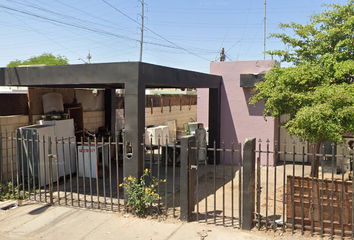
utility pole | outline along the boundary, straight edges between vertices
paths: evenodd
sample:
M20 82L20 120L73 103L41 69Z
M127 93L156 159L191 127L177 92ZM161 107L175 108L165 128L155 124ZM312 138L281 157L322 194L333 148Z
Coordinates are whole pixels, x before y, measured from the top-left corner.
M141 0L142 7L141 20L141 33L140 48L140 55L139 60L141 63L142 59L143 43L143 39L144 25L144 0Z
M265 54L266 48L266 0L264 0L264 59L265 61L266 52Z

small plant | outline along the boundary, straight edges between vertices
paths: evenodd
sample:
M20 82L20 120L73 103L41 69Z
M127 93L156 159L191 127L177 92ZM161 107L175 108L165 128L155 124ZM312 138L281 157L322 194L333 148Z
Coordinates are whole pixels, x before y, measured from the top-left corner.
M155 202L161 198L156 192L156 188L159 184L159 179L149 176L150 171L146 168L143 174L139 180L130 176L127 178L125 177L122 184L119 186L124 188L127 195L127 205L132 211L138 215L143 215L147 213L147 209ZM162 182L166 182L166 180L160 180Z
M18 191L17 187L14 187L14 191L12 191L12 184L13 183L10 182L6 183L0 184L0 201L3 201L11 199L17 199L17 191ZM20 197L21 199L23 195L21 193ZM21 184L20 187L21 189Z

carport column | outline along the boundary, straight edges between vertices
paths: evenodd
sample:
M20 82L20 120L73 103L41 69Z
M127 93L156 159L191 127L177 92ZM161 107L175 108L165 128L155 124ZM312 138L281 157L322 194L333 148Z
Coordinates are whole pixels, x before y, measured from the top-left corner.
M221 92L221 88L211 88L213 89L209 89L209 111L208 115L209 121L208 119L209 125L209 148L214 147L214 142L215 140L217 149L220 145L220 120ZM214 154L212 151L208 151L208 164L213 164L214 162ZM216 164L217 163L218 165L220 161L219 157L219 154L217 154Z
M124 108L125 114L125 146L123 168L123 173L124 177L132 176L138 178L142 175L143 171L143 146L141 145L145 126L145 88L144 84L134 83L125 83L125 104Z
M256 138L247 138L243 147L243 192L242 223L242 230L251 230L254 226L253 222L255 207L255 158Z
M189 221L194 210L194 197L195 175L195 169L190 166L195 165L195 150L190 149L195 146L195 136L185 136L181 138L181 153L180 176L180 201L181 205L180 218L181 221Z

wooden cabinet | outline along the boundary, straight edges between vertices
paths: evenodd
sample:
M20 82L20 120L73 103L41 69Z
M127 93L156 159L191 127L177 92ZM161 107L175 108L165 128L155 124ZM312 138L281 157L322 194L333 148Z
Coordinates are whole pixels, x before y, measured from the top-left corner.
M75 135L77 142L81 142L81 138L83 138L84 141L85 136L85 132L83 114L83 107L75 107L71 108L68 108L69 119L70 118L72 118L74 121L75 131Z

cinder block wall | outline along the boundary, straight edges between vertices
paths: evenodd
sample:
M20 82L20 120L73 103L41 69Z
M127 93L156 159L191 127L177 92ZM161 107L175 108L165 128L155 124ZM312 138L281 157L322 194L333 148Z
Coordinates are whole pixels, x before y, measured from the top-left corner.
M170 111L170 107L163 107L163 111L161 113L161 108L159 107L155 107L151 113L151 108L146 108L145 111L145 126L152 125L157 126L162 125L166 125L168 120L176 120L177 129L182 129L183 127L183 123L194 121L196 121L197 115L197 108L196 104L191 106L182 106L182 109L180 109L180 106L171 106L171 113Z
M170 107L163 107L162 112L161 111L161 107L156 107L152 108L145 108L145 126L152 125L156 126L163 125L167 125L167 120L176 120L177 130L181 130L183 127L183 123L195 121L197 116L197 105L192 105L190 106L182 106L182 109L180 109L180 106L171 106L171 113L170 111ZM124 109L116 109L116 128L117 132L123 128L125 123L124 114Z
M103 111L84 111L83 115L84 123L84 128L88 130L89 131L91 131L95 132L99 127L104 126L105 126L105 112Z
M12 116L0 116L0 121L1 143L1 171L3 182L11 181L11 168L15 177L17 172L16 149L16 143L13 139L12 146L12 151L11 148L11 132L14 139L16 136L16 129L22 126L29 125L29 117L26 115L16 115Z

